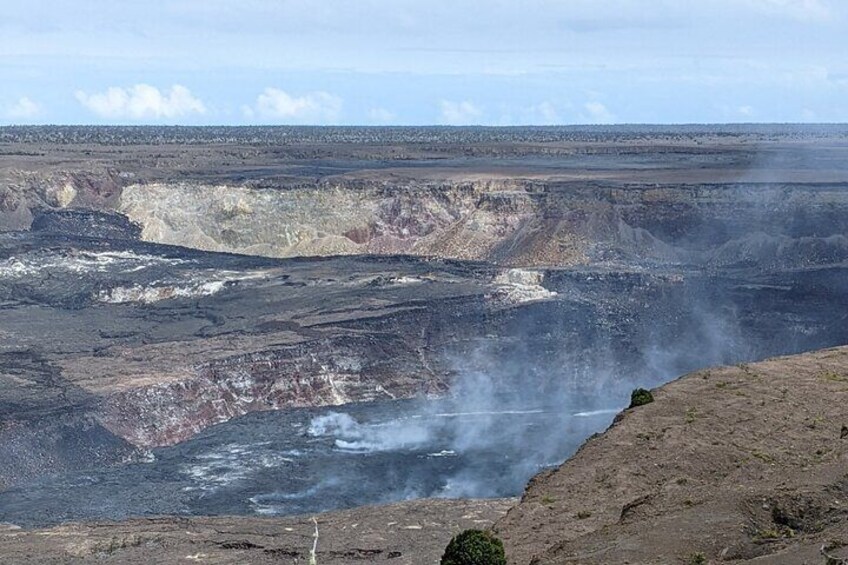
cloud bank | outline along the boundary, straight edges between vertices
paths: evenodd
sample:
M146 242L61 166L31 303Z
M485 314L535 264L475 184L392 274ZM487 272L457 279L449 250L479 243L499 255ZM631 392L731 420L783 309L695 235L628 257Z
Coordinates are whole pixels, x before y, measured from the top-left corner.
M524 2L381 0L270 1L150 0L144 3L74 2L45 1L51 8L33 11L31 0L3 0L0 48L0 121L47 120L63 123L120 122L243 124L558 124L615 121L641 123L752 121L848 121L848 61L844 47L848 33L848 0L703 0L699 2L620 0L528 0ZM35 118L8 116L11 105L26 93L44 110ZM172 83L191 85L189 109L173 103ZM137 92L142 82L159 87L160 93ZM81 104L68 96L79 90ZM749 116L735 109L753 107Z
M172 85L169 91L161 91L156 87L142 83L126 88L113 86L103 92L91 94L81 91L76 92L76 99L87 109L100 118L116 120L127 119L135 121L154 120L172 120L206 113L206 106L200 99L194 96L188 88L178 84Z

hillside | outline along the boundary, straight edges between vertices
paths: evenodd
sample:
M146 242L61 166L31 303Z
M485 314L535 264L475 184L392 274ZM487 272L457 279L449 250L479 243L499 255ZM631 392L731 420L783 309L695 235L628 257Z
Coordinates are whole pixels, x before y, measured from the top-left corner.
M820 551L823 544L848 544L848 428L848 346L751 364L698 371L655 390L655 403L623 412L609 430L587 441L575 456L555 470L535 477L521 500L494 528L505 541L511 564L645 564L696 563L700 552L708 562L789 564L825 563Z

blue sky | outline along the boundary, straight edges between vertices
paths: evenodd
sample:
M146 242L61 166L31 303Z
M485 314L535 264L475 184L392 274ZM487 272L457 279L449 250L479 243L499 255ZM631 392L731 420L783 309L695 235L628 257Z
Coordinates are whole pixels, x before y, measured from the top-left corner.
M0 11L0 124L29 123L98 124L484 124L489 125L611 123L747 122L848 122L848 1L844 0L197 0L1 0Z

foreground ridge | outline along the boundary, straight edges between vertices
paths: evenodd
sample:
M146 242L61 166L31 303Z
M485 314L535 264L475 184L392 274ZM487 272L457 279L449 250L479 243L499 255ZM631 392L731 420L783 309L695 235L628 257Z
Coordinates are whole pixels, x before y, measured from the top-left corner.
M848 541L848 476L846 470L848 407L848 346L747 364L698 371L656 389L654 403L623 412L606 432L589 439L576 455L556 470L538 475L531 481L520 503L496 524L495 531L503 539L512 563L579 563L583 564L646 563L750 562L782 564L823 563L822 546L833 558L845 558L839 548Z

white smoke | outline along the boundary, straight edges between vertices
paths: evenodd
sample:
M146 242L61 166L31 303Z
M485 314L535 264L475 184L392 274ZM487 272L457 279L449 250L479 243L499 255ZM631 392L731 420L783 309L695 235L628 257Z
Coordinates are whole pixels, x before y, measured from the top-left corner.
M382 451L412 449L418 448L430 441L431 435L424 422L411 419L386 423L362 424L346 413L331 412L331 413L314 418L309 426L308 433L314 437L330 436L335 437L335 444L338 448L353 451Z
M361 420L341 410L314 418L309 428L310 436L330 439L338 450L366 455L400 451L422 459L450 457L451 464L441 470L437 484L423 484L420 473L392 482L395 486L383 494L384 503L418 497L486 497L516 495L532 476L544 468L561 464L590 434L602 431L628 402L633 388L657 386L685 372L708 365L728 363L750 358L756 353L743 338L737 310L693 299L686 310L673 320L681 327L658 324L654 333L650 320L631 329L640 335L631 346L638 350L627 356L600 332L584 350L563 343L554 363L542 364L531 349L497 350L498 345L481 345L455 362L456 376L450 394L440 400L414 402L404 417L378 421ZM677 297L684 302L691 297Z

